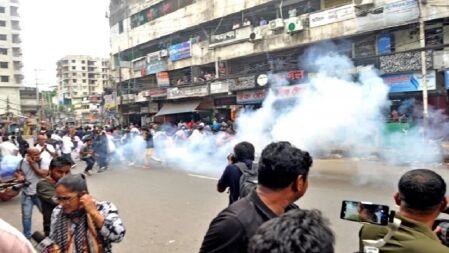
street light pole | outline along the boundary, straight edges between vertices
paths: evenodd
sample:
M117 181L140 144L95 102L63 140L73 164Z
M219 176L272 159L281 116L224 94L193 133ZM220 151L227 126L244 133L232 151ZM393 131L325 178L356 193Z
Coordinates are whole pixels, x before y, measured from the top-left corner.
M419 14L419 37L421 52L421 66L422 82L422 86L423 108L423 118L425 127L427 128L428 118L428 93L427 72L427 68L425 44L425 24L423 12L423 5L422 0L418 0Z

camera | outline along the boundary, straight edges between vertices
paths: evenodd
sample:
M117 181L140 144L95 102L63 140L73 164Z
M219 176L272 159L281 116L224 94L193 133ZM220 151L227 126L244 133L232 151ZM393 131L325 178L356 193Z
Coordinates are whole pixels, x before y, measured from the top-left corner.
M394 211L390 212L389 207L385 205L375 204L368 202L347 201L347 200L342 202L342 207L340 215L341 219L352 221L386 226L390 222L394 219Z

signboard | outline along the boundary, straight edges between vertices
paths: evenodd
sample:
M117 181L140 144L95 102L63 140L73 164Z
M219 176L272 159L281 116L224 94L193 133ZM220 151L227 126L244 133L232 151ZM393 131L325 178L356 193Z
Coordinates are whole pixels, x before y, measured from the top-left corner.
M388 55L383 55L379 57L380 70L386 73L413 72L414 71L421 70L421 51L413 51L411 52L399 52L394 54ZM433 55L431 50L426 50L426 64L428 69L433 69Z
M148 75L151 74L156 74L156 73L168 70L167 66L166 61L162 60L158 60L156 61L152 61L152 62L147 64L146 68L146 72Z
M151 103L150 101L149 106L149 111L147 112L152 113L156 113L160 110L159 109L158 103Z
M178 88L179 87L172 88L168 88L167 91L167 99L175 99L189 97L198 97L207 96L209 93L208 85L203 85L199 86L190 87Z
M134 71L139 71L146 66L146 61L145 57L141 57L132 61L132 66Z
M389 86L389 92L392 93L403 92L422 91L423 87L423 77L420 72L415 72L408 74L394 74L386 75L382 76L384 83ZM436 90L436 76L435 71L428 71L426 78L427 80L427 90Z
M239 90L250 89L256 87L256 83L255 76L248 76L246 77L241 77L237 78L234 82L230 83L229 88L230 91L235 91Z
M160 55L160 51L158 51L151 53L147 54L147 63L151 63L154 62L159 61L161 60Z
M216 35L212 35L210 39L210 44L214 44L219 43L226 41L233 40L236 38L236 33L234 30L232 31L221 34Z
M277 87L275 90L278 97L296 97L301 92L305 89L305 85L292 85L294 86L289 86Z
M159 72L156 74L157 82L159 87L166 87L170 86L169 73L167 72Z
M210 85L210 94L227 93L229 90L229 82L227 81L215 81L217 82L212 82Z
M356 18L357 30L360 31L379 30L377 29L401 25L413 22L418 20L419 16L419 9L417 0L402 0L380 5L374 5L370 8L356 8Z
M310 26L311 28L325 25L342 21L350 19L355 18L355 12L354 7L351 3L350 5L346 5L336 8L331 9L316 13L310 14L309 18L310 22Z
M445 70L444 73L444 80L446 89L449 89L449 70Z
M151 98L166 97L167 95L167 91L166 89L156 88L154 89L150 89L149 94Z
M379 54L388 54L392 52L391 50L392 40L392 34L388 33L383 33L385 34L381 34L378 39L377 46Z
M147 97L145 95L146 91L141 91L143 92L139 92L135 98L135 102L143 102L148 101Z
M267 94L267 91L265 90L257 90L255 91L243 91L237 92L237 104L253 104L262 103L262 102L265 98Z
M299 84L308 82L308 73L307 73L303 70L295 70L293 71L283 72L271 74L269 76L269 82L273 88L273 86L286 86Z
M191 57L191 42L189 41L173 45L169 47L169 52L171 62L172 61L176 61Z

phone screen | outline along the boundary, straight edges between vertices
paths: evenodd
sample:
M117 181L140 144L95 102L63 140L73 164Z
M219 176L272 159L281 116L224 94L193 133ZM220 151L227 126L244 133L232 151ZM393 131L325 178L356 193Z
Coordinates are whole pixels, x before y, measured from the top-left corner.
M341 214L340 218L345 220L375 224L380 225L388 225L389 216L389 207L385 205L374 204L367 202L347 201L343 201L342 205Z

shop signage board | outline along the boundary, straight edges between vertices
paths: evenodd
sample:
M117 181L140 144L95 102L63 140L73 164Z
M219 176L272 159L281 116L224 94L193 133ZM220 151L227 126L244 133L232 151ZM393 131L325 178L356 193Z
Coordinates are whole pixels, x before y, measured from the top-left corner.
M150 97L154 98L165 97L167 96L167 91L166 89L156 88L154 89L150 89L149 93Z
M168 88L167 91L167 99L175 99L189 97L200 97L209 95L209 90L208 85L200 85L202 86L185 87L181 88L181 87Z
M147 63L149 63L156 62L161 60L160 53L160 51L158 51L151 53L147 54Z
M350 5L346 5L339 7L327 10L320 12L310 14L309 18L310 26L311 28L321 26L338 22L350 19L355 18L355 11L354 6L355 5L351 4Z
M210 39L210 44L216 44L227 41L231 41L235 39L236 37L236 33L234 30L225 33L216 35L212 35Z
M237 78L235 81L235 82L230 83L229 88L230 91L234 91L241 90L250 89L256 87L256 82L255 77L253 74L252 76L242 77Z
M169 56L171 61L176 61L191 57L191 43L192 42L189 41L185 42L173 45L169 47Z
M169 73L167 72L160 72L156 73L157 82L159 87L166 87L170 86Z
M414 73L402 74L392 74L381 76L385 84L388 85L390 93L405 92L422 91L423 87L423 75L419 72L412 72ZM428 90L436 90L436 75L435 71L431 71L429 70L426 77Z
M303 70L295 70L293 71L283 72L271 74L269 76L269 82L272 87L281 86L295 85L297 84L306 83L309 79L308 73Z
M159 109L158 103L151 103L150 101L149 106L149 113L156 113L160 110Z
M293 85L291 86L287 86L277 87L275 90L278 98L279 97L285 97L283 98L292 97L296 97L304 90L306 86L304 85Z
M103 96L104 102L104 108L107 110L114 109L116 105L115 96L115 94L111 94L109 95L105 95Z
M260 90L246 91L243 91L237 92L237 104L254 104L261 103L265 98L267 94L267 91L264 89Z
M168 70L166 61L162 60L158 60L147 64L146 69L146 71L147 75L154 74Z
M419 17L419 9L417 0L400 0L395 2L380 4L376 4L369 8L356 8L356 18L357 30L360 32L374 30L401 25L417 21Z
M222 80L224 81L216 81L211 83L210 86L210 94L227 93L229 90L229 85L230 81L226 80Z

